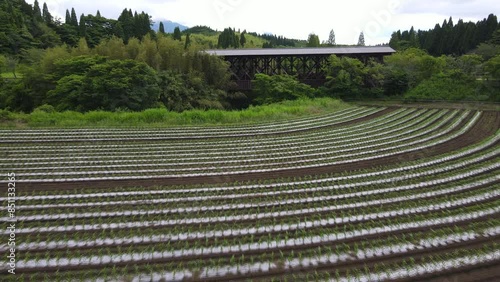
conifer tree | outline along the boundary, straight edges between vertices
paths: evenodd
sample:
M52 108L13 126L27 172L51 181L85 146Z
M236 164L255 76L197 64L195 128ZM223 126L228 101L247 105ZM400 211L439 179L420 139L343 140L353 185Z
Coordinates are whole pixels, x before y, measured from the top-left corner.
M71 17L70 13L68 9L66 9L65 22L65 24L70 24L71 22Z
M33 10L33 14L35 21L40 22L43 20L42 17L42 13L39 4L38 0L35 0Z
M180 28L177 26L174 30L173 39L176 40L181 41L182 39Z
M159 27L159 31L161 34L165 34L165 31L163 22L160 22Z
M78 27L78 20L75 9L73 8L72 7L71 14L71 25L75 27Z
M246 38L245 36L246 30L245 30L241 33L240 38L240 43L241 47L245 47L244 46L246 43Z
M185 44L184 49L186 49L186 51L189 47L191 43L190 36L189 32L186 36Z
M50 26L53 24L53 18L49 11L48 7L46 3L44 3L43 7L42 16L45 23Z
M361 46L366 46L365 43L365 39L364 34L365 33L361 32L359 37L358 44L356 45Z
M336 39L334 30L332 29L330 32L328 42L327 40L327 44L332 45L336 45Z

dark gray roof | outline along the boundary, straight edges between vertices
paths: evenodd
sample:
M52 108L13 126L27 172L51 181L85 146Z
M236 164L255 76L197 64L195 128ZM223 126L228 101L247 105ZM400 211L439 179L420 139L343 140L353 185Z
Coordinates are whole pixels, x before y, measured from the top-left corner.
M390 54L395 52L395 50L389 47L330 47L328 48L295 48L249 49L227 49L205 50L207 53L218 56L230 57L231 56L267 56L290 55L330 55L334 54L338 55L373 54Z

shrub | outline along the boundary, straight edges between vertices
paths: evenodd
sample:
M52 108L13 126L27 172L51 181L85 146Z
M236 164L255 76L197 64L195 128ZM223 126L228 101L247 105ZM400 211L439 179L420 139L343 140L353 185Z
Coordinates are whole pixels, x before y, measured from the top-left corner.
M6 110L0 109L0 122L4 122L7 121L12 120L11 113L10 111Z
M263 74L257 74L256 78L253 82L253 89L252 93L256 104L269 104L289 100L293 100L309 98L316 96L317 91L310 86L299 82L298 80L291 76L285 75L280 75L270 76Z
M56 111L56 110L52 105L44 104L34 109L34 112L38 112L51 113L55 113Z
M424 81L405 95L405 100L411 101L424 100L452 100L456 101L461 100L485 100L484 96L480 95L479 87L479 83L459 71L452 71L448 73L443 73L435 75L429 79Z

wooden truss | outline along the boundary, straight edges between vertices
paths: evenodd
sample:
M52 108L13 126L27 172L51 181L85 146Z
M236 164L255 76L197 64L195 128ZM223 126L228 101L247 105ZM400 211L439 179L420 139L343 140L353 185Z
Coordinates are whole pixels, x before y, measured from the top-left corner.
M327 64L330 55L267 55L263 56L228 56L224 58L230 63L230 69L232 73L232 79L238 84L238 90L251 90L251 81L255 79L255 74L280 75L289 75L296 76L300 81L316 87L323 85L326 79L326 74L324 68ZM351 56L359 59L366 63L370 57L382 60L382 57L364 55L362 56Z

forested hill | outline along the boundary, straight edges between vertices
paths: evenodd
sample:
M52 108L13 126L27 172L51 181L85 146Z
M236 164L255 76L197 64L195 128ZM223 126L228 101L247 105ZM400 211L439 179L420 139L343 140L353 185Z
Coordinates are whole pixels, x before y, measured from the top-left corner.
M90 48L96 47L101 41L115 37L122 39L126 44L131 37L142 40L145 35L150 34L153 38L158 34L169 30L160 27L157 32L153 30L154 25L149 14L128 9L124 9L118 19L112 19L103 17L98 10L95 15L89 14L80 14L73 8L68 8L64 19L57 18L52 15L45 3L41 5L37 0L32 6L23 0L0 0L0 54L9 54L23 57L22 53L32 49L45 49L65 44L71 47L77 46L80 39L85 38L87 43ZM279 36L261 35L254 33L238 32L234 29L226 29L234 34L237 38L238 47L259 48L266 46L270 47L289 46L296 46L302 41L289 39ZM225 32L215 31L208 27L197 27L189 28L182 33L187 37L187 33L193 35L190 39L192 43L204 48L220 48L219 36ZM180 34L173 33L173 37L180 36L176 39L181 40Z
M64 19L60 19L53 16L45 3L41 6L38 0L31 5L22 0L0 0L0 54L8 54L23 57L23 52L32 49L45 49L65 44L71 47L77 46L80 39L85 37L87 45L91 48L96 47L101 41L115 37L122 39L126 45L131 37L141 40L148 34L153 38L160 33L164 33L166 29L160 27L158 31L153 30L154 25L149 14L128 9L124 9L118 19L111 19L104 17L97 11L95 15L90 14L86 15L80 14L73 8L68 8ZM420 48L435 56L446 55L459 55L466 54L477 48L488 49L489 45L479 46L483 43L499 45L500 39L500 26L497 16L492 14L477 23L460 21L456 22L451 18L429 30L415 30L412 26L411 30L393 32L389 45L397 50L404 50L410 48ZM304 40L291 39L280 36L265 34L260 34L228 28L223 31L217 31L205 26L196 26L171 35L178 40L187 40L186 45L193 44L202 48L253 48L304 47L309 44Z
M24 50L35 48L48 48L57 46L64 43L70 46L76 46L80 38L85 38L90 48L96 46L103 40L115 36L121 38L126 42L132 37L141 39L147 34L152 32L150 24L150 15L143 12L139 13L124 9L118 20L105 18L97 11L95 15L86 15L82 14L78 17L75 9L67 10L64 22L51 14L46 4L41 9L39 2L35 1L34 5L27 4L24 0L0 0L0 53L17 54Z
M420 48L435 56L446 55L463 55L477 48L482 43L500 44L500 24L497 18L494 14L490 14L488 17L476 23L470 22L465 22L461 19L455 24L453 19L445 20L442 25L436 24L434 28L426 31L422 30L415 31L413 27L409 30L405 31L398 31L393 33L390 42L390 46L397 50L403 50L409 48Z

